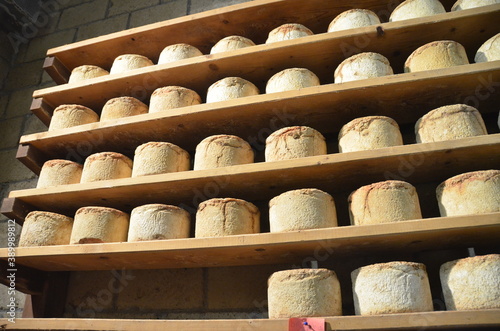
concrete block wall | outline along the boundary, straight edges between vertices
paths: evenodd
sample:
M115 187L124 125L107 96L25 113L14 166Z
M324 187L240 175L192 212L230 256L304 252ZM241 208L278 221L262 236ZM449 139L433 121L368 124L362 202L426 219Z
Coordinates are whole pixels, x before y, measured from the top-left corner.
M48 129L29 110L33 91L55 85L49 76L43 72L42 66L46 51L50 48L130 28L243 2L247 0L74 0L44 0L39 2L41 7L37 21L31 24L26 24L21 32L9 35L0 30L0 199L6 197L10 191L36 187L37 177L15 158L19 138L23 135L44 131ZM112 308L125 308L130 311L136 308L124 304L125 295L135 300L137 293L149 293L148 290L140 290L136 293L131 293L133 287L129 287L128 292L113 297ZM203 281L203 299L200 304L199 299L193 297L192 301L178 303L177 312L187 305L192 310L207 307L205 285ZM8 298L7 287L0 285L0 317L6 317ZM0 247L7 247L7 219L0 214ZM24 304L24 296L17 293L16 310L19 318ZM189 277L196 275L206 275L206 271L198 271ZM93 280L88 282L95 283L101 276L96 275ZM68 302L74 304L75 297L70 297ZM79 276L74 276L71 281L77 281ZM20 229L19 225L16 230L19 235Z

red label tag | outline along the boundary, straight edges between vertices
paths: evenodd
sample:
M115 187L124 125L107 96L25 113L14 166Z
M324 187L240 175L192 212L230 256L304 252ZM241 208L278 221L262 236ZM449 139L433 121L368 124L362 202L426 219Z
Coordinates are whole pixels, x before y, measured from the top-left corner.
M319 318L290 318L289 321L289 326L288 330L291 331L325 331L325 319Z

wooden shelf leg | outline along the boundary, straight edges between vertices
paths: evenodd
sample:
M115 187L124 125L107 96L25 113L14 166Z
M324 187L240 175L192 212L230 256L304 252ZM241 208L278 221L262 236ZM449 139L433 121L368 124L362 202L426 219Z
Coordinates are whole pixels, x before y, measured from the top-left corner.
M63 316L65 307L69 280L70 272L48 272L45 280L42 294L38 295L33 295L31 298L33 314L33 318L59 318Z
M18 199L14 198L5 198L2 203L0 210L0 214L1 213L10 219L15 220L18 224L22 225L27 214L35 209L34 207Z
M61 84L65 84L68 82L71 71L55 57L46 57L43 66L44 69L58 85Z
M36 174L39 175L43 164L49 159L45 155L32 145L27 145L21 144L18 148L16 158L28 168Z
M48 127L50 124L51 119L53 112L54 107L53 107L44 101L43 98L34 98L30 107L31 112L34 114Z

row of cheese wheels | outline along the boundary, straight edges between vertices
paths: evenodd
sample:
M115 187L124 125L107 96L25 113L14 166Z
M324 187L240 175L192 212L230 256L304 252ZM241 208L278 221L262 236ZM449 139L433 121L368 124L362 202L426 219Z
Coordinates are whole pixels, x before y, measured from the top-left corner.
M124 54L117 57L114 61L109 72L97 66L89 65L80 66L73 69L68 82L72 83L105 75L120 73L139 68L155 65L150 59L142 55L136 54ZM440 14L446 12L442 4L437 0L407 0L394 9L388 21L398 21ZM380 20L376 13L365 9L353 9L344 12L334 18L328 28L328 32L338 31L380 24ZM270 31L266 44L313 35L312 31L303 25L295 23L286 23ZM169 63L184 59L204 55L196 47L186 44L175 44L166 47L159 56L158 64ZM256 44L251 40L241 36L230 36L224 38L212 47L210 54L213 54L253 46ZM500 0L460 0L452 7L452 11L460 10L500 3ZM478 54L476 58L486 57Z
M190 214L185 210L176 206L160 204L149 204L136 207L130 215L116 209L104 207L82 207L76 213L74 219L66 216L47 212L35 211L28 214L21 233L20 246L31 246L73 244L100 242L115 242L186 238L190 238ZM364 186L351 193L348 199L351 224L362 225L397 222L422 218L419 200L415 187L405 181L389 180ZM269 201L269 216L270 232L283 232L332 227L338 226L335 202L331 195L318 189L309 188L289 191L275 197ZM450 178L439 185L436 190L441 216L456 216L500 212L500 170L485 170L466 173ZM213 198L200 203L197 209L195 227L195 238L201 238L260 233L260 210L253 204L243 200L231 198Z

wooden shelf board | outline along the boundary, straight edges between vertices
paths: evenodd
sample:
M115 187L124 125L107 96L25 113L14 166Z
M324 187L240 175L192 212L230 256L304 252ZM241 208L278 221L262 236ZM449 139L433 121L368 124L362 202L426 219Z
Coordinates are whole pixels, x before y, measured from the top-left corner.
M263 264L292 263L301 262L303 258L314 256L318 260L329 258L339 258L392 250L419 251L430 249L469 247L477 245L491 245L497 243L500 235L500 212L480 215L437 218L363 226L350 226L279 233L266 233L215 238L193 238L169 240L97 244L67 245L36 247L19 247L16 251L16 264L23 265L45 271L133 269L189 268ZM0 259L7 259L7 249L3 248L0 252Z
M124 319L76 319L62 318L58 319L48 318L43 319L37 318L22 318L16 319L16 323L9 323L7 319L0 319L0 325L7 330L97 330L105 331L142 330L182 330L186 331L213 330L231 330L288 331L288 319L280 319L272 320L268 319L200 320L152 320ZM368 316L348 316L326 317L326 330L420 330L424 328L429 330L440 329L491 327L500 326L500 309L491 309L487 310L467 311L443 311L416 313L391 314Z

